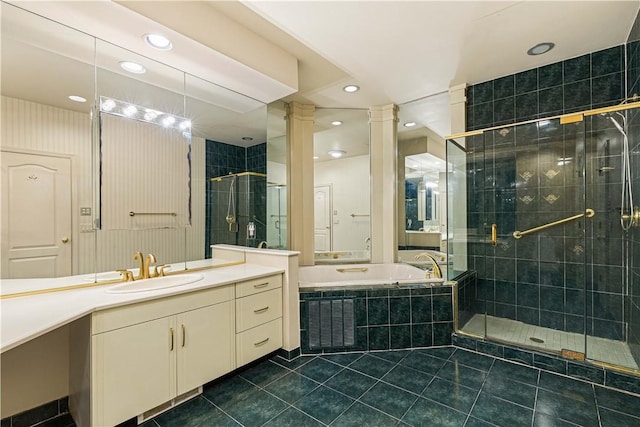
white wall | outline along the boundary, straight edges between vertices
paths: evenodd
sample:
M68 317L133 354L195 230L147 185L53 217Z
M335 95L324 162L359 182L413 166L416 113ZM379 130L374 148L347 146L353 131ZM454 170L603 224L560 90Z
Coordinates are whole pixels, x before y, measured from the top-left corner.
M314 186L332 185L333 205L333 250L365 250L368 244L364 241L371 236L370 219L370 159L369 155L358 156L315 163ZM368 216L362 216L350 217L351 214Z

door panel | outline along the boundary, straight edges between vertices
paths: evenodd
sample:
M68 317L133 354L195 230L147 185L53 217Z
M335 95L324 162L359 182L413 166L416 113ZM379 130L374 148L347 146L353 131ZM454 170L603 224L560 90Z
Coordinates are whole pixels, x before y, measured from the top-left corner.
M53 277L71 275L71 172L70 160L65 158L7 152L2 152L2 278Z
M235 369L235 324L234 301L230 301L180 314L177 318L178 356L177 381L177 396L184 393Z
M331 201L331 186L317 186L315 190L314 217L315 231L314 245L316 251L328 251L332 250L331 239L332 230Z

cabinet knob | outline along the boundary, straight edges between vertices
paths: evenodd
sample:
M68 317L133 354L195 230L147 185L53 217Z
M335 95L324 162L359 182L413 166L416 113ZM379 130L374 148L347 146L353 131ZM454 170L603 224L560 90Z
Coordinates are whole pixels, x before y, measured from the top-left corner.
M61 239L62 243L66 243L65 244L69 242L69 238L67 237L65 237Z

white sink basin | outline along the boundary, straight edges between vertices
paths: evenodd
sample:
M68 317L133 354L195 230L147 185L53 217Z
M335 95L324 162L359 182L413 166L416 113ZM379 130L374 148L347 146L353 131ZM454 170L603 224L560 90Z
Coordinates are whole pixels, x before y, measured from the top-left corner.
M190 284L198 281L204 278L202 274L193 273L191 274L184 274L172 276L166 276L123 283L106 289L106 293L127 293L151 291Z

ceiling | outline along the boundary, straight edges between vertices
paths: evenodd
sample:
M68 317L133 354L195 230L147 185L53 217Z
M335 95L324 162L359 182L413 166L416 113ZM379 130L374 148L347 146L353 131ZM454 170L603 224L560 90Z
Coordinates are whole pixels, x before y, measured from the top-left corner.
M330 74L317 62L310 68L299 55L299 91L287 98L326 107L367 108L372 105L400 104L401 121L415 121L442 136L451 134L449 113L448 90L452 85L477 83L625 43L640 6L638 1L283 1L250 1L242 1L244 12L237 2L210 2L212 6L249 25L262 36L288 49L282 30L295 40L295 49L299 50L300 43L329 62L327 70L341 69L345 74L335 76L332 82L321 81L318 76ZM555 43L555 48L546 54L538 56L528 56L525 51L543 40ZM343 93L342 88L345 84L356 84L362 89L354 94ZM273 29L257 20L246 8L278 28ZM411 108L402 108L405 103L412 103Z
M353 153L362 153L368 139L366 110L371 106L393 103L400 105L400 137L435 136L443 137L451 133L448 88L460 84L473 84L625 43L640 6L640 1L364 1L265 1L139 2L127 0L115 2L16 2L20 6L41 7L41 14L58 12L59 18L82 12L80 21L86 33L95 28L106 34L116 34L119 43L136 53L137 48L123 43L140 43L141 22L165 28L179 38L174 55L195 75L212 82L224 67L212 63L203 67L204 53L211 52L212 61L220 61L221 54L210 47L221 36L210 26L216 16L224 15L244 29L297 60L297 92L277 84L267 76L254 74L235 63L234 73L248 76L238 82L261 81L264 88L273 83L270 93L289 93L283 100L316 104L316 130L323 143L318 155L324 155L326 144ZM4 68L7 56L14 51L26 58L23 45L30 45L26 26L19 25L14 47L7 38L3 39L3 94L24 89L34 97L54 92L38 86L48 80L33 74L35 68L18 68L11 73ZM65 62L89 63L91 58L71 58L65 53L59 63L50 59L50 75L55 75L57 91L67 93L62 88L81 81L76 74L62 72ZM185 18L174 13L176 8L196 5L198 14L187 17L189 27L206 29L195 44L184 25ZM221 121L230 124L221 138L231 141L234 134L255 133L256 129L244 129L241 119L231 123L228 116ZM526 54L527 49L542 41L552 41L557 46L547 54L534 57ZM117 12L129 8L127 19L105 17L107 11ZM149 57L176 66L169 56L152 53ZM166 9L161 25L151 19L156 10ZM360 91L350 94L341 89L348 84L360 85ZM28 84L6 85L8 79L28 78ZM91 52L91 40L83 40L83 52ZM63 44L53 48L60 52L70 52L71 48ZM345 123L337 128L326 123L340 119ZM411 120L419 124L413 128L405 128L401 125ZM46 29L33 25L32 30L47 33ZM207 129L222 129L219 121ZM210 89L225 90L211 84ZM257 134L253 142L262 140Z

